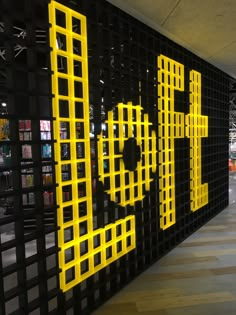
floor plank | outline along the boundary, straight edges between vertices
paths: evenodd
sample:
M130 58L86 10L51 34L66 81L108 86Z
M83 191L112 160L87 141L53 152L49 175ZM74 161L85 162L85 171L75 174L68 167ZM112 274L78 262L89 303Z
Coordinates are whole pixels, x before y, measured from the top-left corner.
M193 242L188 242L181 244L180 243L180 247L194 247L211 246L223 245L227 244L229 245L231 244L235 245L236 243L236 236L234 240L231 236L231 238L226 240L225 239L217 240L203 241L201 240Z
M165 259L166 260L161 260L160 263L161 266L172 265L176 265L201 263L216 261L218 260L218 258L213 256L204 256L202 257L193 257L177 258L173 258L173 257Z
M136 302L136 306L138 311L142 313L147 311L164 310L168 307L168 309L172 308L199 305L216 303L220 303L230 301L236 301L236 296L229 292L220 292L218 293L213 293L205 294L180 296L176 298L170 297L172 298L150 300L146 301L145 300L139 301Z

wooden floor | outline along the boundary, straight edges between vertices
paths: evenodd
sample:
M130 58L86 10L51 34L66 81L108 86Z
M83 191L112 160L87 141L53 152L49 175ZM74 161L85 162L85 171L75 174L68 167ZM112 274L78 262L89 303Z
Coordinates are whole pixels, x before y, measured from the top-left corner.
M236 201L236 177L235 182L231 182L230 191L230 206L206 225L199 230L149 269L137 278L129 285L99 309L92 314L95 315L194 315L236 315Z

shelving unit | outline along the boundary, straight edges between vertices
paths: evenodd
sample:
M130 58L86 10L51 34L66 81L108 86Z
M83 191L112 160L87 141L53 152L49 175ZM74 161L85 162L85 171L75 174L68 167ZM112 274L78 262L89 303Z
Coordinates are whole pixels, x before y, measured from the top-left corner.
M40 203L45 211L45 227L55 226L55 217L54 213L55 209L54 193L55 185L53 181L52 144L52 140L51 121L47 119L32 120L26 119L20 119L18 123L19 149L21 153L21 158L20 165L21 173L20 190L22 191L21 200L22 209L25 217L24 222L24 227L27 233L35 229L37 222L35 214L38 210L37 201L38 203L40 197ZM35 148L41 148L39 152ZM39 156L36 156L36 152L38 152Z

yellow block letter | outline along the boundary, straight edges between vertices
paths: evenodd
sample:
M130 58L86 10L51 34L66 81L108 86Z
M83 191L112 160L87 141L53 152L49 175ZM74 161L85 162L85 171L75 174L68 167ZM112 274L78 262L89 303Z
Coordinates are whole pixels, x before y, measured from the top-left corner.
M174 95L175 90L180 91L184 91L184 66L181 64L165 56L161 55L158 58L158 112L158 118L159 128L158 132L159 138L159 178L160 200L160 213L161 217L160 222L161 229L166 229L176 223L175 182L175 161L174 142L176 138L184 138L184 113L176 112L174 108Z
M65 292L128 252L135 248L135 215L130 215L104 227L94 230L93 219L93 210L91 184L90 120L89 113L88 81L86 17L54 1L49 4L49 21L52 25L50 31L51 58L52 80L53 105L54 127L54 137L56 141L54 146L56 166L56 181L58 185L56 190L58 210L57 219L59 228L58 235L60 275L60 287ZM62 134L61 126L66 126L67 132ZM66 171L66 178L62 175ZM59 21L64 21L64 25Z
M201 137L208 137L208 116L201 116L201 75L199 72L192 70L190 73L190 109L189 114L186 118L186 134L189 139L190 137L190 193L191 211L195 211L199 209L208 203L208 183L202 184L202 156Z

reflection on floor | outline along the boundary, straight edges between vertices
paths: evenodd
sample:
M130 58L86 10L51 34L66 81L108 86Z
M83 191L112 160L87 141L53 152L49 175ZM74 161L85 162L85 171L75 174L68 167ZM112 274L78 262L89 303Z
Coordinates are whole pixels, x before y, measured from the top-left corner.
M200 229L168 254L147 270L99 309L92 314L95 315L206 315L235 315L236 311L236 173L230 173L229 207Z
M230 183L229 196L230 204L228 208L195 233L184 242L155 264L99 309L92 314L94 315L180 315L184 314L191 315L221 315L226 312L229 315L235 315L236 307L236 172L230 174ZM2 243L15 238L13 224L9 224L0 228L0 235ZM15 249L4 252L3 259L3 266L16 262ZM9 290L17 285L16 273L3 282L5 291ZM33 241L26 245L26 249L27 257L36 253L36 242ZM55 245L55 233L47 235L47 248ZM27 278L33 278L38 264L34 264L27 272ZM18 309L18 304L7 304L7 314ZM31 290L28 297L29 301L36 297L39 293ZM56 260L52 256L47 263L52 267L56 265ZM0 207L0 217L4 216L4 209ZM56 285L56 280L52 285Z

